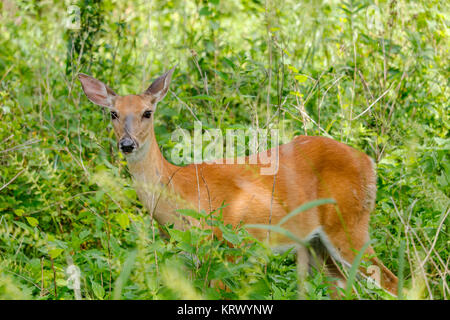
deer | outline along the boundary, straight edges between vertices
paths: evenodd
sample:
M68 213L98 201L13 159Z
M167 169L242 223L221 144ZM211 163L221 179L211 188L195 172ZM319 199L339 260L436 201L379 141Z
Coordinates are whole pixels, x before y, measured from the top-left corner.
M393 296L397 295L398 278L376 257L373 247L364 245L369 241L369 217L375 205L376 193L376 175L374 161L363 152L328 137L299 135L288 143L280 145L266 152L277 152L277 171L273 174L261 175L258 170L266 164L258 162L253 164L199 163L178 166L165 159L158 145L154 130L154 115L158 104L167 94L175 67L155 79L143 93L120 96L102 82L88 75L79 73L78 78L85 94L90 101L109 110L118 148L125 156L128 168L135 182L138 198L160 225L173 224L173 228L184 229L199 223L190 217L180 215L178 209L182 207L208 211L221 207L224 224L275 224L301 205L318 199L331 198L335 203L327 203L311 208L291 218L285 228L292 234L306 243L315 243L319 253L314 255L324 267L326 274L331 276L333 288L345 288L346 278L336 262L346 267L351 266L359 252L364 249L363 261L375 266L380 270L378 285ZM269 241L269 245L274 248L291 247L296 248L299 277L304 278L312 263L312 251L285 236L280 235L267 238L267 230L255 228L248 232L257 239ZM362 263L358 267L362 277L370 277L369 268ZM220 237L220 231L214 230L215 234ZM162 197L163 193L175 195Z

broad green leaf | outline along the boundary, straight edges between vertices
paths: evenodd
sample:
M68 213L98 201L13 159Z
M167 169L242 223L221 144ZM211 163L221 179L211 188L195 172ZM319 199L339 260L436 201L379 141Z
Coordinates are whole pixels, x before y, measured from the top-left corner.
M105 290L104 289L101 285L96 282L92 281L92 289L94 293L94 294L98 299L103 300L105 294Z
M32 217L26 217L26 219L28 222L32 227L36 227L39 223L39 222L36 218Z
M55 248L49 251L50 258L51 257L53 259L57 258L64 250L60 248Z
M303 83L307 81L308 77L305 75L296 75L295 78L299 83Z
M206 7L202 7L199 12L199 15L202 16L206 16L211 15L212 12L210 11L208 7L204 6Z
M115 216L115 218L116 220L123 229L125 229L129 226L130 222L128 215L124 213L120 213Z
M222 232L222 235L224 239L235 245L240 243L241 241L240 237L232 230L231 231L228 227L221 225L219 227Z

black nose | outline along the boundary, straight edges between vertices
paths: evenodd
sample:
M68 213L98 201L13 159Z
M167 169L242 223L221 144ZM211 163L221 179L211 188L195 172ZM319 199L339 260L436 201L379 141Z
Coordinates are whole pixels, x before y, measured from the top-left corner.
M135 148L135 144L133 140L129 138L123 138L119 143L119 147L124 153L128 153L132 152Z

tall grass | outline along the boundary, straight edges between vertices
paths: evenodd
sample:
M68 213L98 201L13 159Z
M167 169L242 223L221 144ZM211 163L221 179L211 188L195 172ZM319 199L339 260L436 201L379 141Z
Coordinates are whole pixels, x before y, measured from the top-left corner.
M75 73L85 72L105 81L119 94L140 93L156 75L178 63L170 94L157 109L155 132L164 154L169 157L175 142L171 140L171 132L178 128L193 130L195 119L205 127L226 128L280 128L285 143L298 134L330 136L366 152L377 162L377 206L372 215L370 228L375 250L382 261L399 276L403 290L399 297L409 299L449 299L449 220L450 168L448 160L449 140L448 3L437 1L209 1L158 1L114 2L79 1L82 26L79 31L66 29L67 3L48 1L5 1L1 2L0 47L0 298L75 299L75 294L68 284L67 268L70 260L81 270L81 299L176 299L180 298L219 299L296 299L298 290L293 251L278 255L250 237L245 228L225 226L220 218L220 211L214 213L214 221L234 246L230 247L199 228L183 231L157 225L138 201L123 157L116 150L108 115L88 102L82 95ZM355 277L347 298L391 299L382 291ZM308 299L330 299L325 274L312 272L308 280ZM219 290L210 284L221 280L229 290ZM159 226L171 235L169 240L162 239ZM96 21L95 27L89 26L89 18Z

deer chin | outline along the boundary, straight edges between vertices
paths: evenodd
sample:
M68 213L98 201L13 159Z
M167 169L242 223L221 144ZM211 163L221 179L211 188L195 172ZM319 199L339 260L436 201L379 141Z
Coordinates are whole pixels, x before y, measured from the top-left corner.
M148 153L148 152L150 148L150 139L146 139L143 144L141 144L139 148L129 153L124 153L125 157L129 163L135 163L143 160Z

